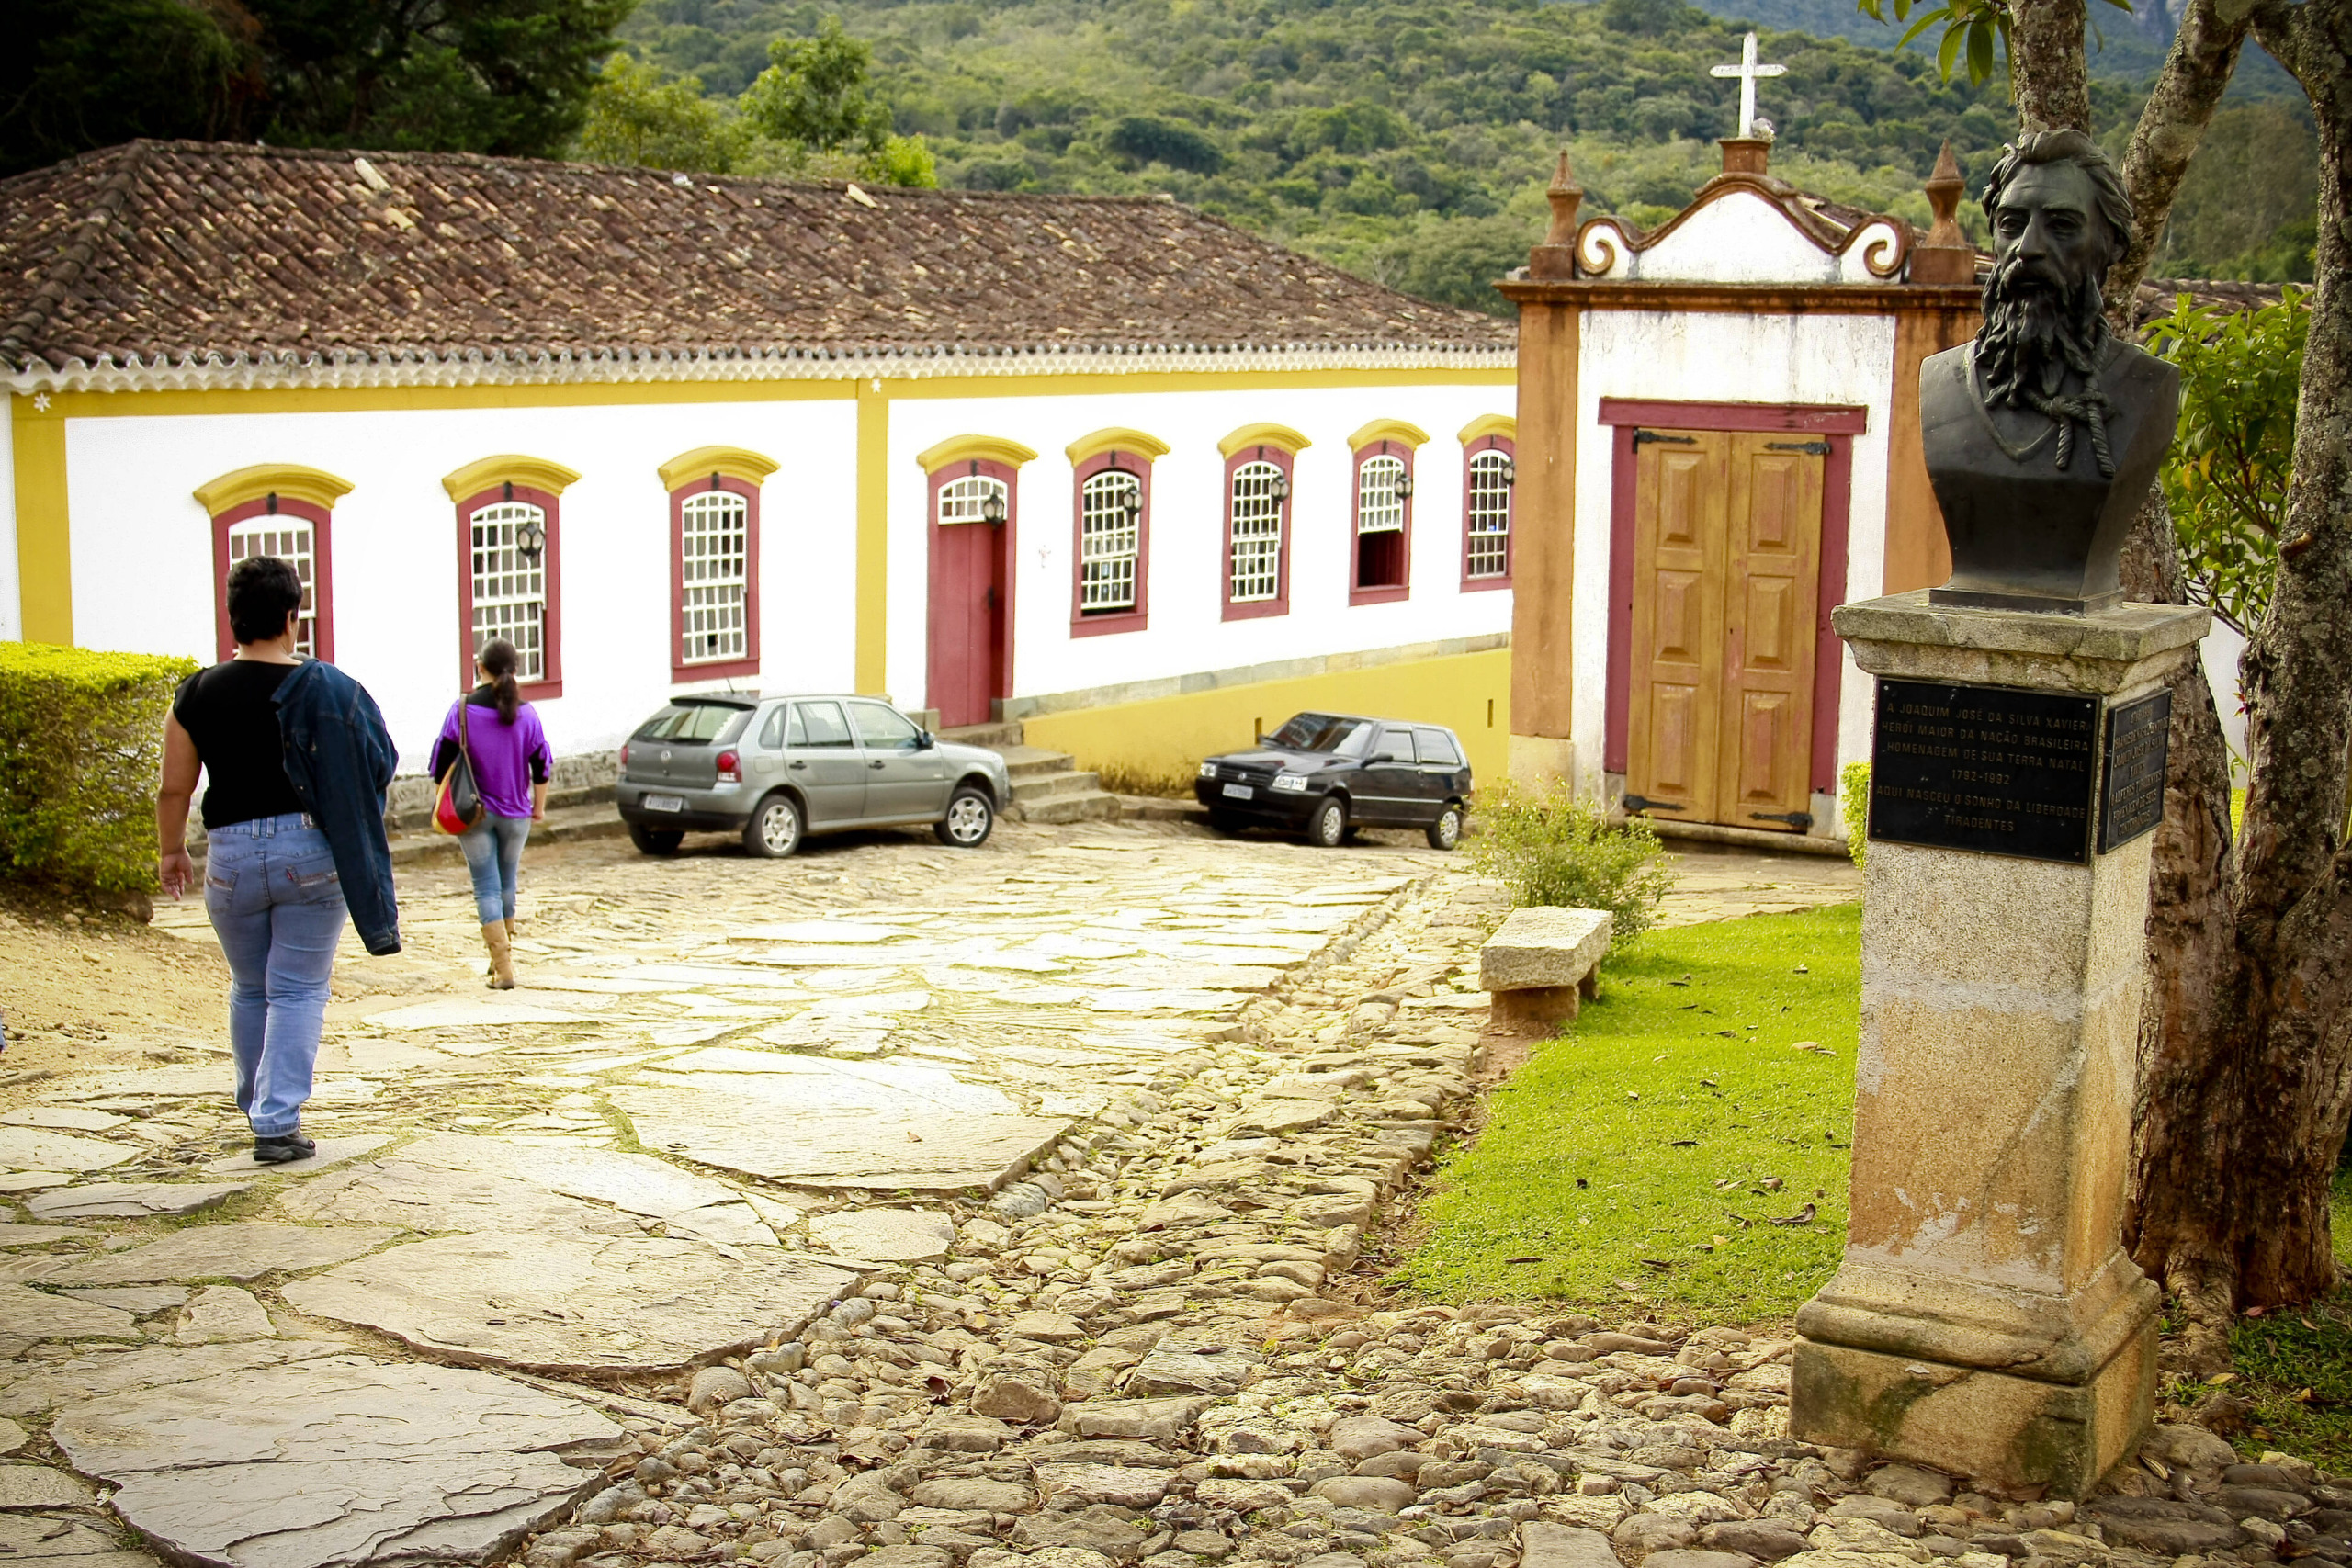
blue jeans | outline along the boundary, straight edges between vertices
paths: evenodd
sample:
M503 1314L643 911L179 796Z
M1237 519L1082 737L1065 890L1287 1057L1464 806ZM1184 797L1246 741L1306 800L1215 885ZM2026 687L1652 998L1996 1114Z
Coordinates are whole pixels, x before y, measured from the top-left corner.
M485 808L480 820L458 838L466 858L481 924L488 925L513 919L516 909L520 857L531 826L530 818L503 817Z
M300 1109L311 1094L334 952L347 915L327 837L303 815L284 815L209 829L205 876L206 908L231 969L230 1034L237 1077L236 1100L258 1137L298 1132Z

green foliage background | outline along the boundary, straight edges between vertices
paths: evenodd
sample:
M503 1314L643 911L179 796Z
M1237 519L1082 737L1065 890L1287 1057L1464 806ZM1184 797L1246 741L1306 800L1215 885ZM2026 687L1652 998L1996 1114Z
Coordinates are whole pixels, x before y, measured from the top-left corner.
M389 150L452 150L526 156L555 154L580 130L590 86L635 0L441 0L421 6L405 0L240 0L201 6L181 0L11 0L7 49L0 49L0 176L136 137L187 138Z
M2182 406L2177 437L2168 451L2161 475L2192 597L2244 636L2251 637L2266 613L2285 525L2302 363L2311 314L2309 292L2290 288L2279 303L2245 312L2191 306L2183 297L2172 313L2151 323L2149 346L2180 368Z
M143 892L153 888L156 863L154 805L164 716L177 682L198 667L190 660L0 641L0 874L13 880L105 893Z
M1613 211L1650 224L1679 209L1721 164L1713 140L1732 130L1736 85L1710 77L1709 66L1738 58L1740 27L1671 0L1464 0L1440 8L1377 0L1025 0L983 7L962 0L854 1L838 7L849 32L873 43L876 88L900 132L930 142L942 184L977 188L1170 194L1353 271L1425 297L1501 312L1491 285L1543 232L1543 190L1558 147L1568 147L1590 212ZM2003 90L1940 82L1929 59L1835 39L1770 31L1761 47L1790 73L1762 86L1762 107L1778 127L1774 171L1817 194L1928 221L1921 184L1948 136L1973 176L1986 169L2011 125ZM695 73L713 96L734 97L765 67L769 38L815 35L836 7L776 0L645 0L622 31L632 51L671 73ZM2101 83L2102 107L2119 127L2137 107L2127 87Z

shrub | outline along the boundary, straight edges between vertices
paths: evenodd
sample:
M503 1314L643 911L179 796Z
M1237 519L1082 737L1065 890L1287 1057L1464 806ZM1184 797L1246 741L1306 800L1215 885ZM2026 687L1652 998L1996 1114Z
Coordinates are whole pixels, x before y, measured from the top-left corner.
M177 682L198 668L191 660L18 643L0 643L0 870L15 879L102 894L142 894L155 886L154 801L161 766L163 725Z
M1613 823L1604 810L1557 781L1541 790L1529 790L1508 784L1481 793L1477 807L1478 831L1470 848L1476 868L1504 882L1514 905L1606 908L1615 919L1612 948L1623 947L1650 928L1673 879L1654 829L1638 818Z
M1871 765L1863 761L1847 763L1841 772L1842 810L1851 861L1859 867L1864 864L1866 853Z

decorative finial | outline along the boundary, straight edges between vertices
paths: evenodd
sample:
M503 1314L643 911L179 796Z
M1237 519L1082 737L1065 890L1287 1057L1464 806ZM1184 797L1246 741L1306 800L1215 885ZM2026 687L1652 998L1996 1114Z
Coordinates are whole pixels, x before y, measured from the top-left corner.
M1552 209L1551 226L1544 243L1547 246L1572 246L1575 241L1577 213L1585 192L1573 175L1567 152L1563 148L1559 153L1556 170L1546 195Z
M1907 279L1913 284L1972 285L1975 276L1975 251L1956 222L1956 210L1965 186L1951 145L1947 141L1924 187L1934 217L1928 234L1908 253Z
M1925 187L1934 218L1925 243L1940 248L1962 246L1967 243L1956 221L1957 208L1965 187L1951 142L1946 140Z

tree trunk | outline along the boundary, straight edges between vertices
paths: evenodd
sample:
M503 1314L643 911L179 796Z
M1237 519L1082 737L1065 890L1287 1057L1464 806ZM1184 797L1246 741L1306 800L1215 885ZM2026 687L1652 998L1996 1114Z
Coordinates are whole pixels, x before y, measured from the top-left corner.
M2090 130L2089 98L2085 57L2086 0L2012 0L2008 43L2012 96L2024 128Z
M2307 91L2319 134L2318 245L2284 536L2271 606L2246 655L2251 781L2241 847L2238 944L2247 968L2248 1089L2276 1134L2240 1184L2259 1219L2248 1224L2241 1298L2257 1303L2310 1299L2337 1277L2328 1231L2328 1188L2352 1111L2352 853L2343 842L2348 746L2352 746L2352 0L2304 0L2267 9L2256 17L2257 37Z
M2234 1309L2235 1267L2211 1250L2211 1238L2227 1231L2229 1182L2216 1179L2211 1158L2235 1150L2235 1136L2218 1152L2204 1145L2216 1129L2238 1130L2242 1087L2222 1047L2235 967L2230 759L2210 684L2199 660L2174 679L2165 818L2153 845L2146 996L2141 1017L2130 1185L2122 1234L2135 1262L2171 1289L2188 1318L2182 1348L2199 1376L2227 1365L2227 1328ZM2159 488L2150 494L2128 542L2123 563L2127 594L2139 603L2187 604L2188 597L2165 494Z
M2245 659L2251 784L2232 887L2230 847L2201 839L2215 829L2210 760L2170 780L2152 939L2163 1010L2143 1035L2142 1118L2135 1134L2134 1190L2126 1232L2143 1266L2163 1276L2191 1313L2190 1357L2205 1371L2226 1359L2226 1317L2234 1307L2306 1302L2329 1291L2338 1279L2329 1229L2329 1190L2352 1107L2352 861L2342 836L2352 714L2352 0L2303 0L2260 13L2256 35L2307 90L2321 134L2318 279L2301 380L2288 521L2271 605ZM2182 740L2183 711L2176 703L2175 745Z
M2134 231L2124 254L2110 269L2104 287L2108 310L2128 324L2132 302L2169 215L2179 184L2227 86L2251 20L2251 0L2190 0L2164 66L2151 92L2124 157L2121 176L2135 207Z

